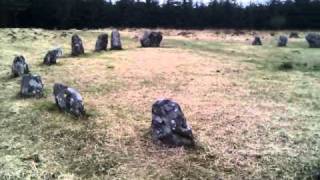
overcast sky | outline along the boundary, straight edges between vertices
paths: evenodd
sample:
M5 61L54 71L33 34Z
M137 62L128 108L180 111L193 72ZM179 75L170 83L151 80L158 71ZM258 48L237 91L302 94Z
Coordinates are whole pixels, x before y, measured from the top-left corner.
M269 1L267 0L235 0L239 3L243 3L241 4L246 5L250 4L250 2L257 3L263 3ZM194 4L196 2L202 2L206 4L210 2L210 0L193 0ZM160 3L163 4L161 3L168 1L166 0L159 0Z

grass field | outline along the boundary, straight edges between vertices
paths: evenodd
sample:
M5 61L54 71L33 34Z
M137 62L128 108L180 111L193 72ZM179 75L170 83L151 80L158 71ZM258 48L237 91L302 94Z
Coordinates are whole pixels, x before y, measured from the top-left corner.
M264 46L258 47L251 46L252 32L246 31L246 35L236 36L222 31L218 33L214 30L194 31L188 36L178 36L178 30L164 30L164 40L161 48L141 48L137 39L143 30L139 29L123 29L121 33L124 50L95 53L93 49L97 36L102 32L110 33L110 29L79 31L75 30L61 31L50 31L38 29L0 29L0 179L304 179L320 176L320 49L309 49L302 32L300 39L289 39L289 47L281 48L276 47L276 36L289 32L278 32L273 38L269 32L256 32L263 37ZM197 147L193 149L158 147L152 143L149 135L151 120L151 105L159 98L171 98L179 102L196 137ZM32 73L41 75L45 88L45 97L40 99L23 99L18 97L21 79L9 77L14 55L24 55ZM52 87L55 82L64 83L79 90L83 97L88 119L76 119L69 115L59 112L53 101ZM72 33L78 33L84 42L86 54L80 57L70 57L70 42ZM46 52L55 47L61 47L65 53L56 66L48 66L41 65Z

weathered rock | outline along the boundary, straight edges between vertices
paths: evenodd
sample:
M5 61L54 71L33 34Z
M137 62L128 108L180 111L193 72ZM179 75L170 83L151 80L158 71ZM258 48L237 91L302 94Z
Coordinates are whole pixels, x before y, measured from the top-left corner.
M74 56L78 56L82 54L84 54L84 50L81 38L77 35L76 34L72 36L72 41L71 43L72 47L72 51L71 55Z
M162 38L162 33L160 32L154 32L146 31L143 36L140 40L141 46L144 47L159 47L163 37Z
M180 107L176 102L166 99L164 100L159 100L154 103L152 107L152 125L151 123L152 135L153 141L156 143L174 147L179 146L194 146L195 143L194 140L191 128L187 126L186 120L182 111Z
M288 38L285 36L281 35L278 40L278 45L277 43L278 47L283 47L287 46Z
M111 50L121 50L122 48L120 33L116 30L113 30L111 34Z
M25 75L22 77L21 86L21 90L20 92L21 96L26 97L42 97L43 95L43 89L44 85L43 84L40 76L39 75L35 75L27 74L29 75Z
M299 38L299 36L298 32L292 32L289 34L289 38Z
M58 49L55 49L48 51L44 59L43 63L47 65L49 65L56 64L57 58L61 57L62 55L62 50L60 48L56 48Z
M261 40L259 36L255 36L254 41L253 40L252 45L262 45L262 44Z
M29 68L27 63L26 62L25 58L22 56L16 56L13 62L12 67L12 75L15 77L21 76L25 74L28 74L29 72Z
M312 48L320 48L320 34L314 33L309 33L306 37L307 42L309 43L309 47Z
M69 87L62 84L56 83L53 88L53 92L56 104L60 110L70 113L77 117L80 117L85 115L85 112L82 98L79 92L78 91L74 89Z
M107 50L108 38L108 34L102 33L104 34L100 34L97 39L95 46L95 51L99 52L100 51Z

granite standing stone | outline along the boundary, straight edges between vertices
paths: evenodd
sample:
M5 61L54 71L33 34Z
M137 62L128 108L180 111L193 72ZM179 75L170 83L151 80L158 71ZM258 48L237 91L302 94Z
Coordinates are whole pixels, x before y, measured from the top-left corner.
M278 47L283 47L287 46L288 38L285 36L281 35L278 40Z
M22 56L16 56L13 61L12 67L11 68L13 77L16 77L21 76L25 74L28 74L29 72L29 68L27 63L26 62L25 58Z
M194 146L195 144L194 139L191 128L187 124L186 120L182 111L178 103L168 99L163 100L159 100L154 103L152 107L152 125L151 123L152 135L153 141L158 144L163 144L171 147L182 146Z
M22 78L21 85L21 89L20 93L22 97L38 97L38 98L43 96L43 89L44 85L43 84L40 76L39 75L35 75L27 74L29 75L24 75Z
M254 41L253 40L252 45L262 45L262 44L261 40L259 36L255 36Z
M161 32L154 32L146 31L143 36L140 40L141 46L144 47L159 47L163 37Z
M80 94L77 90L74 89L69 87L62 84L56 83L53 88L53 92L56 104L60 110L67 112L77 117L81 117L85 115L85 111L82 98Z
M308 43L310 48L320 48L320 34L314 33L309 33L306 37L306 39Z
M100 34L97 39L95 46L95 51L97 52L105 50L104 51L108 50L107 49L108 39L108 34L102 33L104 34Z
M58 49L55 49L48 51L44 59L43 63L47 65L57 64L56 63L57 59L62 56L62 50L60 48L56 48Z
M122 48L120 33L116 30L113 30L111 34L111 50L121 50Z
M72 36L72 40L71 44L72 48L72 52L71 55L74 56L78 56L84 54L84 49L83 44L81 38L77 35L76 34Z

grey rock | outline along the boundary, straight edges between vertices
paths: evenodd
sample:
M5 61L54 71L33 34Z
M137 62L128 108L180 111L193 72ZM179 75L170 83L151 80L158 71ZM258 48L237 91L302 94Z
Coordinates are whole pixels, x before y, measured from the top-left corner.
M278 45L277 43L278 47L283 47L287 46L288 38L285 36L281 35L278 40Z
M255 36L254 41L253 40L252 45L262 45L262 44L261 40L259 36Z
M152 137L153 141L158 144L163 144L171 147L184 146L194 146L195 144L191 128L187 126L186 120L182 111L178 103L168 99L163 100L159 100L154 103L152 107L152 125L151 123Z
M309 43L309 47L312 48L320 48L320 34L314 33L309 33L306 37L307 42Z
M60 48L56 48L58 49L55 49L48 51L44 59L43 63L47 65L57 64L56 63L57 59L62 56L62 50Z
M81 38L77 35L76 34L72 36L72 40L71 44L72 48L72 52L71 55L74 56L78 56L84 54L84 50L83 45Z
M38 98L43 96L43 89L44 85L43 84L40 76L39 75L35 75L27 74L29 75L24 75L22 78L21 85L21 89L20 93L22 97L38 97Z
M146 31L143 36L140 40L141 46L144 47L159 47L163 37L161 32L154 32Z
M299 36L298 32L292 32L289 34L289 38L299 38Z
M113 30L111 34L111 50L121 50L122 48L120 33L116 30Z
M85 115L85 111L83 103L83 100L80 94L77 90L74 89L62 84L56 83L53 88L53 93L55 100L56 104L60 110L67 112L77 117L80 117Z
M95 46L95 51L97 52L105 50L107 50L108 38L108 34L102 33L104 34L100 34L97 39Z
M15 77L21 76L25 74L28 74L29 72L29 68L27 63L26 62L25 58L22 56L16 56L14 59L12 66L12 75Z

